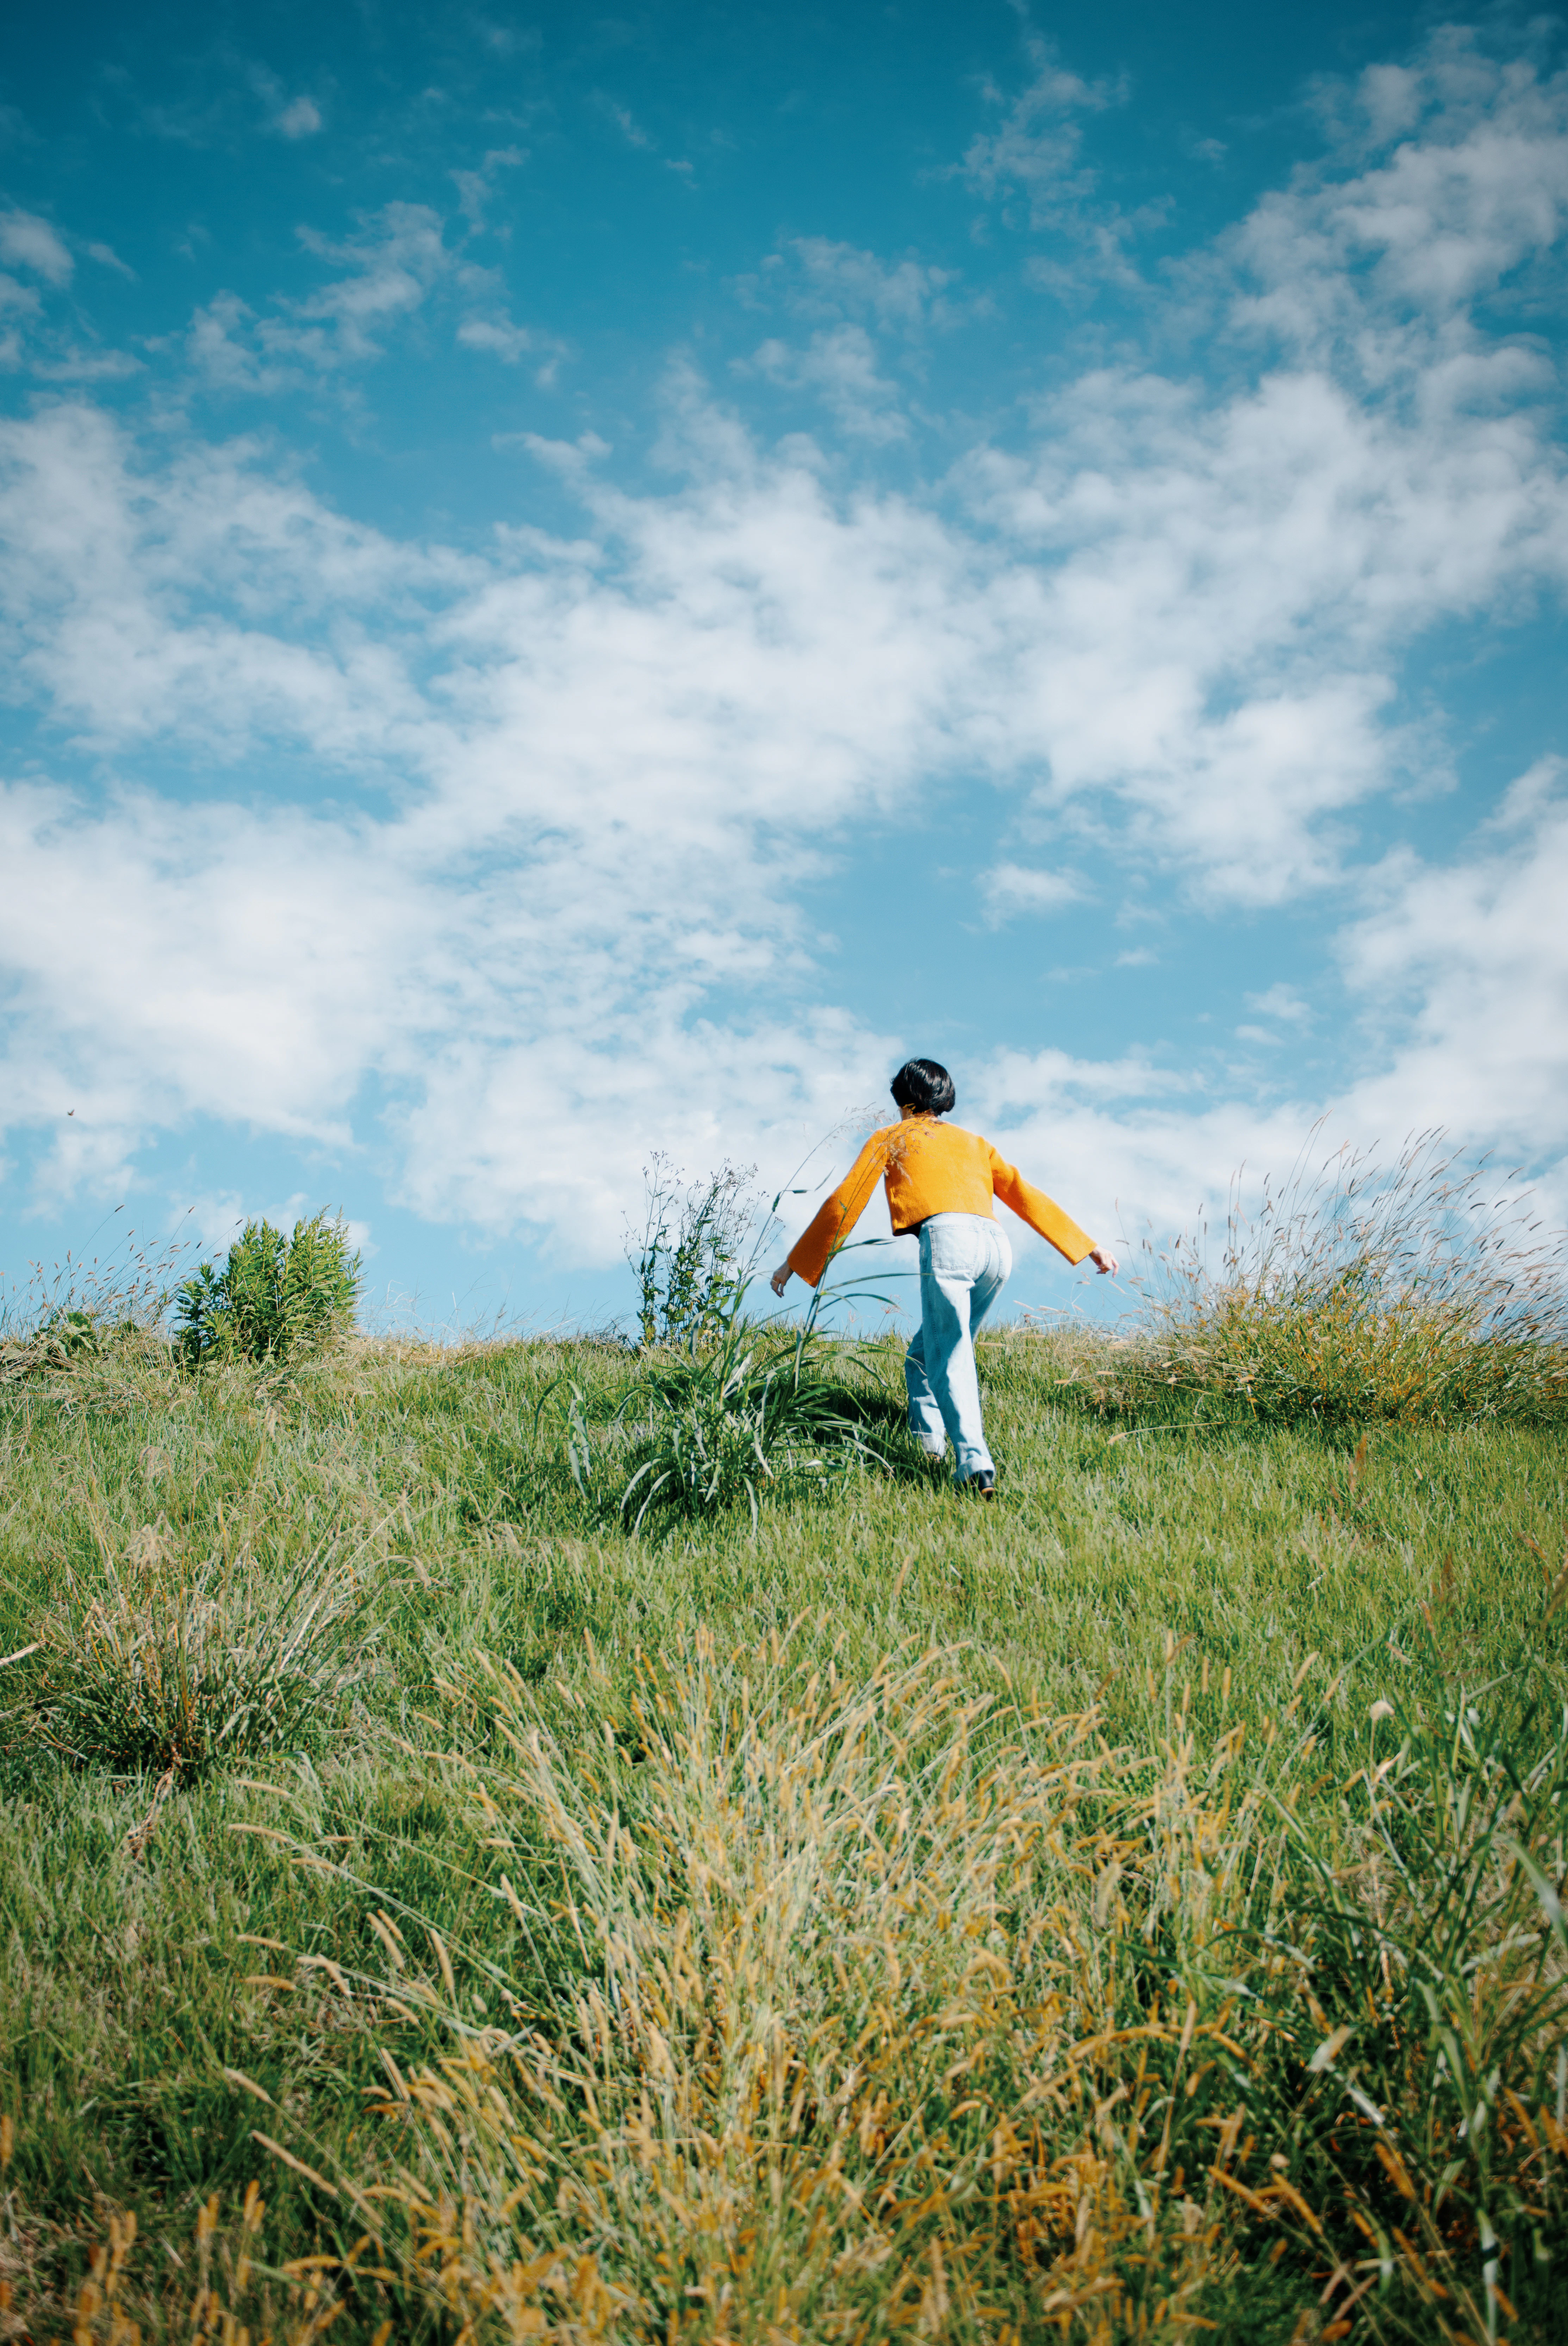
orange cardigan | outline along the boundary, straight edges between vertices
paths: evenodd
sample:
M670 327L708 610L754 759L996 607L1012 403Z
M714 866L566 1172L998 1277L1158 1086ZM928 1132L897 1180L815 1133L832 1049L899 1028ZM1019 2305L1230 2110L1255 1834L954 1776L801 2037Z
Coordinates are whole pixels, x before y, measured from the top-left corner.
M1053 1200L1026 1181L983 1137L922 1115L878 1130L867 1141L850 1171L825 1202L787 1258L793 1270L815 1287L834 1250L847 1239L881 1177L885 1180L894 1235L910 1231L935 1213L960 1212L993 1219L993 1198L998 1196L1074 1265L1092 1252L1093 1241Z

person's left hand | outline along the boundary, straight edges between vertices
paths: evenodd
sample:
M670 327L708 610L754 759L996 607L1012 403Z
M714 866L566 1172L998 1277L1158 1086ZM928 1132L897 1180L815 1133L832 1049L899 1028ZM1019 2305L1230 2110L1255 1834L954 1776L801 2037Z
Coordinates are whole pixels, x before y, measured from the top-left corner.
M1118 1269L1118 1260L1105 1248L1097 1246L1092 1250L1088 1259L1094 1263L1100 1274L1115 1274Z
M770 1285L775 1295L781 1297L793 1273L791 1264L786 1260L778 1266L770 1276Z

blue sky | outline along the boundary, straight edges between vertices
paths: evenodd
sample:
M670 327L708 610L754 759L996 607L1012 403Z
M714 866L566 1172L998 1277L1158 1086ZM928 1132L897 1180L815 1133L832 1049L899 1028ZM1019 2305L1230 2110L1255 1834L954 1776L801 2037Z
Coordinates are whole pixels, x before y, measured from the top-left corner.
M1287 1167L1308 1134L1390 1146L1431 1124L1530 1166L1554 1211L1568 1208L1568 833L1563 673L1568 528L1561 382L1568 111L1562 26L1503 9L1468 24L1418 11L972 7L281 8L77 8L14 34L0 82L0 1264L14 1276L115 1220L221 1245L239 1214L341 1204L364 1236L373 1290L429 1324L490 1311L601 1321L627 1303L620 1237L654 1148L697 1172L737 1158L775 1187L813 1147L824 1177L911 1050L947 1059L975 1123L1102 1238L1171 1229L1221 1195L1235 1167ZM1025 1304L1089 1300L1055 1257L1025 1242L1013 1294Z

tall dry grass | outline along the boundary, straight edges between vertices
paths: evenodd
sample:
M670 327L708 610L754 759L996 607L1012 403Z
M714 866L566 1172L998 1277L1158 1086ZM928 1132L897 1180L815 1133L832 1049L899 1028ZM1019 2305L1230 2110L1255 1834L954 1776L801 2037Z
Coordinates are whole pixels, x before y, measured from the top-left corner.
M148 1772L186 1781L227 1760L321 1746L367 1670L371 1638L363 1579L331 1544L271 1574L245 1548L192 1561L162 1522L143 1526L122 1555L100 1534L101 1570L88 1582L68 1566L32 1646L14 1657L0 1717L0 1752L35 1752L124 1775Z
M1540 1733L1544 1686L1470 1687L1442 1665L1436 1702L1312 1686L1310 1662L1278 1717L1233 1719L1221 1687L1184 1679L1176 1648L1149 1684L1147 1737L1113 1747L1095 1711L1052 1720L964 1694L942 1657L891 1658L866 1681L799 1658L787 1637L726 1656L702 1633L675 1667L648 1664L630 1716L607 1725L608 1685L575 1693L582 1741L549 1733L532 1692L506 1665L488 1665L488 1698L506 1757L483 1770L457 1761L492 1850L495 1943L456 1950L383 1910L388 1976L361 1984L380 2017L385 2079L374 2155L332 2185L401 2280L465 2340L880 2340L901 2334L988 2341L1171 2338L1233 2312L1271 2247L1321 2310L1317 2334L1498 2340L1568 2217L1562 1818L1568 1743ZM435 2062L399 2066L397 2014L439 2019L447 2048Z
M0 1388L79 1367L86 1362L144 1344L161 1322L176 1274L189 1250L189 1239L178 1234L160 1241L119 1220L127 1209L121 1206L106 1219L101 1249L80 1254L68 1250L56 1262L33 1261L20 1282L0 1276Z
M1086 1367L1086 1381L1102 1407L1143 1409L1181 1394L1206 1394L1274 1422L1309 1418L1324 1423L1509 1420L1560 1423L1568 1413L1568 1259L1561 1234L1547 1228L1517 1180L1443 1145L1441 1134L1418 1136L1390 1165L1343 1148L1313 1163L1320 1127L1302 1160L1281 1186L1266 1185L1257 1211L1244 1212L1237 1177L1215 1267L1205 1226L1162 1250L1146 1243L1141 1274L1142 1323L1126 1341Z
M237 2205L225 2209L223 2196L214 2192L179 2226L165 2229L163 2238L148 2240L132 2211L107 2211L85 2278L66 2300L23 2314L15 2310L15 2290L5 2273L5 2249L19 2244L0 2239L0 2340L26 2346L58 2324L62 2346L142 2346L144 2341L181 2341L181 2346L311 2346L342 2317L348 2304L337 2280L365 2270L362 2250L344 2257L306 2257L274 2266L268 2255L264 2230L268 2205L253 2178ZM9 2117L0 2118L0 2207L13 2144ZM181 2234L177 2249L167 2229ZM390 2321L380 2337L388 2346Z

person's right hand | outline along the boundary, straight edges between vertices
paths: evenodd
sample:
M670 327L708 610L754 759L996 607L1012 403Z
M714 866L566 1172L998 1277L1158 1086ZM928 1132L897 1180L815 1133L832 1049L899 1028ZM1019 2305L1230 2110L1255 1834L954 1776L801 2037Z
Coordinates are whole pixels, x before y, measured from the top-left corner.
M1100 1274L1115 1274L1119 1268L1117 1259L1103 1247L1097 1246L1092 1250L1088 1259L1094 1263Z
M778 1266L770 1276L770 1285L775 1295L781 1297L793 1273L791 1264L786 1260Z

